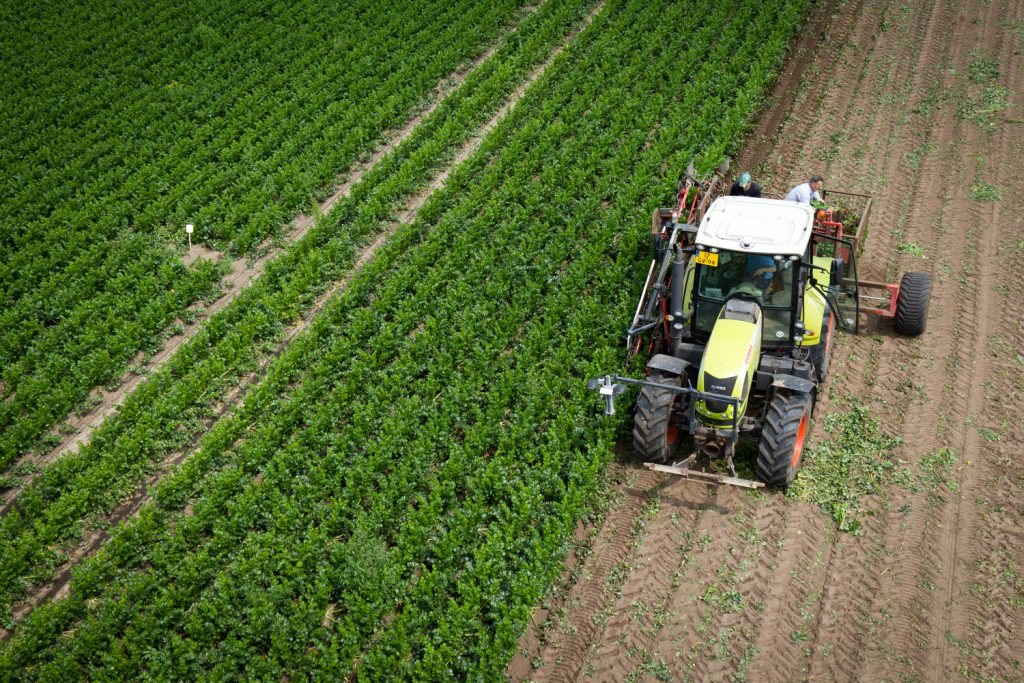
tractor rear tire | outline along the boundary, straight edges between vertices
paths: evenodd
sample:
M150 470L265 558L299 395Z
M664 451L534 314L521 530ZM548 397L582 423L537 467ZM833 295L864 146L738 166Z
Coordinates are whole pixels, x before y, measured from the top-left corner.
M896 304L894 320L896 330L901 334L913 336L920 335L925 330L930 299L931 281L930 273L909 272L902 276Z
M675 452L682 438L682 432L672 419L673 409L676 404L679 394L666 389L643 386L638 397L634 421L633 438L634 450L638 457L645 462L663 463L668 461ZM650 381L681 387L681 377L674 375L651 374Z
M832 310L826 307L822 323L822 328L819 332L820 338L818 344L810 347L808 359L814 366L816 380L820 384L825 381L830 363L830 351L834 330Z
M813 404L813 396L809 394L792 394L776 393L769 404L760 441L756 467L757 477L769 487L778 488L786 488L791 484L800 465Z

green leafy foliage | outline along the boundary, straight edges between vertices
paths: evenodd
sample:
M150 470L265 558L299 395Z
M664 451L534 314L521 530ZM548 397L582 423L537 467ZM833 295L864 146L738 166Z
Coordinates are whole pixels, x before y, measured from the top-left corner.
M380 13L375 3L362 0L340 6L306 1L299 4L167 2L106 5L55 3L5 8L6 39L1 47L6 77L0 81L0 108L5 124L0 132L0 224L0 421L0 472L33 446L46 447L40 439L96 388L118 380L133 359L193 303L213 296L226 266L205 262L188 269L179 260L186 222L197 225L193 239L246 254L317 198L325 198L341 173L372 148L387 129L400 127L443 78L480 52L509 21L525 0L471 1L409 0Z
M694 4L611 1L419 212L325 308L309 330L283 351L239 409L218 419L186 462L160 483L153 504L115 531L109 544L78 568L68 598L35 609L0 652L0 672L12 679L152 677L322 680L336 677L454 680L499 677L537 600L559 574L572 531L598 489L616 427L597 412L584 379L622 361L620 326L630 313L650 211L670 194L691 155L710 167L739 145L803 13L804 1L775 0L739 7L702 0ZM360 189L223 316L215 316L187 352L193 363L177 363L150 378L125 412L70 464L58 463L21 497L32 513L3 523L0 572L9 602L16 584L44 574L45 554L90 510L102 508L130 491L173 432L172 407L206 416L208 390L251 367L253 346L274 339L283 321L301 313L327 277L352 258L350 245L388 218L394 198L416 190L442 155L473 131L472 88L445 116L436 118ZM583 14L590 3L546 3L521 39L476 86L493 111L514 82ZM434 165L419 157L434 150Z

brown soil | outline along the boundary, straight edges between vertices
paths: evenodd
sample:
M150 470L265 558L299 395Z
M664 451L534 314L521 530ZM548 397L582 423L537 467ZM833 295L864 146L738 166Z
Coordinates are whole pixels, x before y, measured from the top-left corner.
M614 466L612 502L583 561L576 560L565 586L539 610L507 673L512 680L874 681L1024 680L1024 496L1024 423L1015 407L1024 392L1024 124L1020 97L1024 90L1024 4L1000 1L853 0L819 6L759 126L733 170L751 166L774 192L822 172L828 187L874 195L869 237L858 267L863 279L895 281L906 270L932 273L933 287L928 328L920 338L899 337L888 320L872 317L862 335L837 338L831 377L819 401L811 444L826 438L822 420L844 395L854 395L879 418L886 433L900 437L899 467L915 474L926 470L930 456L948 447L956 458L936 486L893 486L882 495L864 497L861 534L840 532L827 512L778 492L762 494L671 479L628 464ZM985 117L985 66L998 69L995 83L1010 90L1011 106Z

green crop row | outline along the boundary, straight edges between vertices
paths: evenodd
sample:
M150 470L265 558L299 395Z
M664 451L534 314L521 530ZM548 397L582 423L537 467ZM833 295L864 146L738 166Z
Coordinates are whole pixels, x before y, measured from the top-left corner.
M404 199L426 186L439 168L497 111L530 70L543 61L565 34L577 27L594 0L545 4L482 66L399 146L373 169L293 248L269 265L264 277L222 312L212 317L191 342L183 346L167 365L127 398L120 411L95 432L90 444L45 469L0 522L0 601L6 621L12 603L36 582L48 579L63 559L62 546L73 545L87 517L109 511L148 476L154 464L176 450L188 447L195 435L204 430L203 420L212 419L219 395L230 390L279 339L285 329L294 323L331 281L342 276L354 260L355 245L370 238L392 215Z
M376 2L349 3L342 8L311 1L290 4L218 2L156 3L38 3L6 8L5 72L0 81L0 111L6 123L0 136L0 225L0 387L0 472L31 448L46 448L44 435L95 388L120 379L131 359L192 304L215 293L224 268L207 263L188 269L179 260L185 222L197 225L193 238L246 253L328 190L340 172L368 153L386 129L400 127L444 78L480 52L520 11L526 0L474 1L409 0L379 9Z
M708 167L737 146L801 17L804 0L770 0L754 6L724 6L707 0L693 4L612 1L423 210L323 312L309 332L286 349L239 411L217 422L187 463L160 484L156 500L77 571L69 597L35 610L0 654L0 669L10 677L303 678L496 678L504 667L537 599L559 572L569 536L598 485L613 431L584 387L587 377L621 363L621 326L630 312L649 210L672 192L676 175L694 154Z

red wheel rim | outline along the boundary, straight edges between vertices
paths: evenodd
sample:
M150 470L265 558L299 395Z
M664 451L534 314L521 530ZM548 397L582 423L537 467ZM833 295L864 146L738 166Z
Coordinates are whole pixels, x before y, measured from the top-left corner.
M670 447L674 445L679 438L679 431L678 427L674 424L669 424L667 431L667 443Z
M796 469L799 465L805 440L808 423L808 417L806 413L802 419L797 432L793 455L791 462L791 469Z

